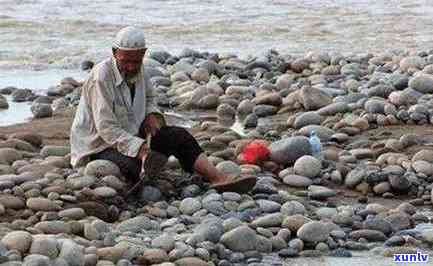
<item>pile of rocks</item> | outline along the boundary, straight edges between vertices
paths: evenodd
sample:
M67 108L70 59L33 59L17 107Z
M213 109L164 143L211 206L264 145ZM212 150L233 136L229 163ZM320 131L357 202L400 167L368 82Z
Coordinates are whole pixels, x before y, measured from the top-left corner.
M194 135L218 169L230 176L253 175L258 176L258 182L250 194L219 193L182 175L178 161L170 157L164 177L154 186L145 187L142 197L147 204L127 203L121 195L126 185L118 167L107 161L94 161L79 169L70 169L70 147L43 145L43 135L18 133L0 137L0 214L4 223L0 223L0 263L7 265L217 265L282 265L284 258L302 256L328 256L350 257L353 251L367 250L386 256L428 248L433 242L433 228L424 225L431 219L420 211L431 206L433 166L433 151L426 146L432 142L428 135L390 132L390 136L369 137L365 132L383 126L426 126L432 123L431 111L433 82L432 53L367 55L348 56L311 53L301 57L283 56L272 50L262 58L243 60L236 57L197 52L187 49L177 57L165 52L153 52L146 61L146 67L160 96L157 102L163 107L176 107L180 110L207 110L216 115L218 122L204 121ZM257 138L269 143L270 158L259 165L246 164L242 157L243 147ZM323 143L321 158L313 157L308 137L314 130ZM62 99L73 106L79 98L79 86L63 90L51 90L57 96L72 92ZM375 195L387 198L405 197L408 202L391 206L372 201ZM237 118L246 127L242 135L229 127ZM358 198L351 200L340 195L347 192L346 188L360 192ZM278 255L270 262L266 254Z

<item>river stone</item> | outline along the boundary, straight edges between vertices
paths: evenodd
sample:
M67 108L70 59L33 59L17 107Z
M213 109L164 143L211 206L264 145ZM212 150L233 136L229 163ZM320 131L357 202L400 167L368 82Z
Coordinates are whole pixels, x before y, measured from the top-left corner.
M345 113L349 111L350 109L347 103L345 102L334 102L336 103L332 103L326 106L321 108L322 109L317 110L317 113L322 116L332 116L338 113Z
M253 109L254 114L255 114L259 117L265 117L273 115L277 113L278 109L277 107L270 105L266 105L262 104L260 105L256 105Z
M248 115L247 116L243 122L245 128L255 128L258 124L258 119L259 119L257 115L253 113Z
M164 234L152 240L151 244L152 248L159 248L165 250L166 252L170 252L175 246L175 240L173 236L166 234Z
M240 169L239 165L231 161L225 161L218 163L216 166L217 170L221 172L224 175L230 178L234 178L238 177L241 173L241 169Z
M22 153L14 149L10 148L0 148L0 164L4 164L9 165L13 163L15 161L20 160L23 158Z
M111 175L107 176L105 176L102 180L105 184L114 189L117 191L118 191L123 189L125 185L118 177Z
M404 176L400 176L390 175L388 178L388 180L393 190L397 192L405 192L409 190L410 186L410 181Z
M158 264L168 261L169 259L167 252L161 249L146 249L141 256L137 258L137 262L141 265L152 265L156 264L161 265L165 265L163 264ZM129 263L128 266L132 265L133 264ZM118 261L118 266L119 266L119 262Z
M332 97L325 93L320 90L307 86L305 86L300 90L299 97L302 104L306 110L317 110L332 103Z
M57 240L53 238L43 237L38 237L33 240L33 241L30 248L30 253L33 254L38 254L46 256L50 258L55 258L57 257L59 253Z
M62 157L70 153L70 148L66 146L47 145L41 149L40 154L45 158L51 156L60 156Z
M58 234L65 233L67 234L71 232L71 228L70 225L62 221L43 221L38 223L33 227L45 233L46 234Z
M265 227L263 228L270 227L280 227L284 219L284 215L281 213L271 213L273 214L268 214L262 217L260 217L256 219L252 222L252 225L256 227Z
M96 177L92 176L80 176L82 177L78 177L70 179L67 180L67 186L75 190L78 190L87 187L89 187L96 183L97 179Z
M209 241L215 243L219 242L221 237L224 233L224 228L223 224L221 220L217 218L210 218L205 220L199 225L194 229L193 237L195 242L194 244L196 244L201 243L205 241Z
M242 116L248 115L249 114L253 112L253 109L255 105L248 99L245 99L241 101L237 108L237 113Z
M294 128L299 129L305 126L312 125L320 125L321 123L322 118L321 117L317 112L306 112L302 114L296 117L296 118L293 125Z
M433 164L425 161L424 161L419 160L412 163L412 167L415 171L415 172L424 174L428 176L432 176L433 174Z
M73 241L69 240L63 240L61 246L59 257L63 259L67 262L69 266L80 266L84 265L84 251L83 247L74 243Z
M410 216L406 214L402 213L395 213L385 217L385 220L390 223L393 230L393 232L398 232L398 231L407 229L411 228L412 224Z
M38 198L40 197L36 198L31 198L27 200L26 204L28 208L37 211L57 211L61 209L61 207L56 203L48 199L44 198Z
M269 105L278 107L282 105L282 97L277 93L272 93L256 97L252 102L257 105L261 105L261 104L265 105Z
M232 119L235 117L236 113L236 111L231 105L223 103L224 104L220 104L217 109L217 113L218 117L220 117L224 119Z
M11 96L12 96L12 101L17 102L22 102L27 101L34 95L32 91L29 89L18 89L14 91Z
M53 111L50 104L37 103L33 103L30 109L32 113L34 118L41 118L50 117L53 115Z
M187 215L191 215L200 210L202 206L200 201L194 198L185 198L185 199L181 201L179 208L179 209L182 213Z
M9 195L0 195L0 204L2 204L5 208L18 209L22 209L26 206L24 201L20 198L15 196Z
M111 175L118 177L121 176L120 168L117 165L110 161L106 160L94 160L87 164L87 165L83 174L98 177L103 177Z
M292 187L306 188L306 187L310 186L313 182L311 179L303 176L297 175L291 175L289 174L283 178L283 182L288 185Z
M293 164L296 160L304 155L311 155L311 148L308 137L299 136L291 137L274 142L269 146L270 152L270 159L278 164L289 165Z
M363 224L363 228L366 229L376 230L381 232L385 234L385 235L389 235L392 231L392 229L391 224L387 221L383 219L378 217L376 217L369 219L365 220Z
M289 74L285 74L278 76L278 77L276 81L275 85L278 91L284 90L285 89L289 89L289 87L293 84L294 80L294 76Z
M378 85L373 87L366 90L366 93L368 97L372 97L376 96L384 98L387 98L395 89L395 88L389 85L384 84L380 84Z
M419 69L419 70L423 69L424 66L426 62L424 61L426 60L419 56L407 56L409 57L405 57L399 62L400 69L406 72L410 69Z
M32 243L33 239L32 235L29 233L25 231L14 231L7 234L3 237L1 241L9 250L14 249L19 251L22 253L26 253L29 249Z
M367 174L365 169L360 168L356 168L352 170L351 170L346 177L345 181L345 185L348 187L352 188L356 186L360 183L361 183L364 178Z
M193 71L191 75L192 80L194 80L200 82L206 82L206 84L209 80L209 74L208 70L207 70L203 68L198 68Z
M94 191L95 196L103 198L111 198L117 195L117 191L110 187L104 186L103 187L99 187L94 189L93 191Z
M240 226L222 235L220 242L224 244L228 248L233 251L238 252L244 252L256 249L257 243L257 235L255 231L247 226Z
M292 216L298 214L299 214L303 215L306 211L304 205L297 201L288 201L281 206L281 213L288 216Z
M176 266L208 266L210 265L206 262L198 258L194 257L187 257L176 260L175 262L174 262ZM162 264L161 266L163 266ZM169 266L168 264L167 266Z
M117 230L123 233L124 232L132 232L137 233L142 231L143 230L149 230L154 229L155 226L149 218L145 216L138 216L124 221L117 225Z
M420 74L410 79L409 83L409 87L417 91L426 94L424 93L429 93L429 94L433 93L433 75L425 74Z
M323 186L313 185L312 185L308 187L308 196L313 199L323 200L328 198L336 196L336 192L333 190Z
M307 155L306 155L296 160L296 161L294 165L294 170L296 174L307 177L312 178L313 178L319 175L321 170L321 162L314 157Z
M256 202L260 209L265 213L272 213L277 212L280 210L281 206L282 205L278 203L270 200L266 200L262 199L264 200L257 200Z
M335 131L327 127L322 126L318 125L311 125L303 127L299 131L299 133L305 136L310 136L313 131L315 132L322 142L323 141L329 141L331 138L335 133Z
M375 99L371 99L367 101L366 101L364 105L364 108L367 112L375 114L384 114L385 110L385 106L386 102L382 100Z
M208 94L199 100L196 104L198 108L205 109L213 109L218 107L219 101L218 95L214 94Z
M430 150L425 149L421 150L414 155L413 154L412 161L412 162L421 161L425 161L431 163L433 163L433 150Z
M297 237L304 241L308 242L312 242L314 243L326 241L329 236L329 231L325 229L325 225L324 224L320 222L313 221L305 224L301 226L297 232Z
M349 237L353 239L358 240L361 238L368 239L366 240L373 241L384 241L388 238L383 234L385 233L375 230L366 229L362 229L360 230L352 231L349 235Z
M9 107L9 105L7 100L4 96L0 94L0 109L8 109Z
M116 246L112 247L106 247L97 249L97 251L96 253L100 261L101 260L105 260L113 262L116 262L121 259L125 251L125 247L121 247Z
M361 67L359 63L349 63L342 66L341 70L341 74L345 75L346 76L353 76L356 78L360 77L363 73L361 69Z
M79 220L85 217L86 215L85 211L81 208L71 208L69 209L68 209L61 211L58 213L59 217L64 218L66 218L74 220Z

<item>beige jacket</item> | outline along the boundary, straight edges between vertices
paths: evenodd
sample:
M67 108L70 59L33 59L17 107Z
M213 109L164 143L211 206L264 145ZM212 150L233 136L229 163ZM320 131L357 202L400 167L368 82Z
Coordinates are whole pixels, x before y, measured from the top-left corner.
M135 84L135 95L133 105L131 99L130 91L125 81L117 68L115 59L112 57L95 66L83 86L81 92L81 98L78 107L71 129L70 139L71 145L71 166L78 167L85 165L89 160L89 155L97 153L109 147L113 147L123 154L130 157L136 157L141 146L145 140L136 136L140 126L146 115L153 112L159 112L155 102L155 93L149 77L142 65L139 76Z

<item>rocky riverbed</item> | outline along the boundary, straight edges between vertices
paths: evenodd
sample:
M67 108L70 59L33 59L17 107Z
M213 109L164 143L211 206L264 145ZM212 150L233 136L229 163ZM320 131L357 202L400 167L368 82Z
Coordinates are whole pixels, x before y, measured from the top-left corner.
M71 169L68 140L70 124L79 99L81 82L68 77L49 89L47 95L35 95L31 90L9 87L0 89L0 94L8 94L14 102L32 101L33 120L29 123L0 128L0 265L119 265L189 265L300 265L312 262L332 264L335 258L346 258L344 263L367 263L372 255L382 263L390 262L393 254L413 253L419 250L430 254L433 241L432 209L433 153L433 51L407 52L393 52L344 56L339 54L309 53L302 56L282 55L272 50L264 56L245 61L234 55L218 55L186 49L176 57L167 52L153 52L145 62L159 95L158 103L163 110L183 114L187 121L171 114L170 123L187 125L218 169L232 176L255 175L259 181L249 194L221 193L209 189L200 176L189 176L182 172L176 159L171 157L157 184L143 188L142 202L130 202L123 197L126 181L117 166L107 161L95 161L80 169ZM270 157L257 165L245 163L242 152L244 146L256 139L264 140L270 150ZM308 137L314 130L324 144L320 158L313 157ZM9 102L0 95L0 108L8 108Z

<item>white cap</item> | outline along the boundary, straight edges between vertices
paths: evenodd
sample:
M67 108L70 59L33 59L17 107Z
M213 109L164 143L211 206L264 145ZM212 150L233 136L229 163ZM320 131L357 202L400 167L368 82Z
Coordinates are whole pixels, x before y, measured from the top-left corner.
M113 48L124 50L138 50L146 48L145 38L144 36L144 32L138 28L131 26L127 26L129 27L122 28L116 35L115 39L113 43Z

